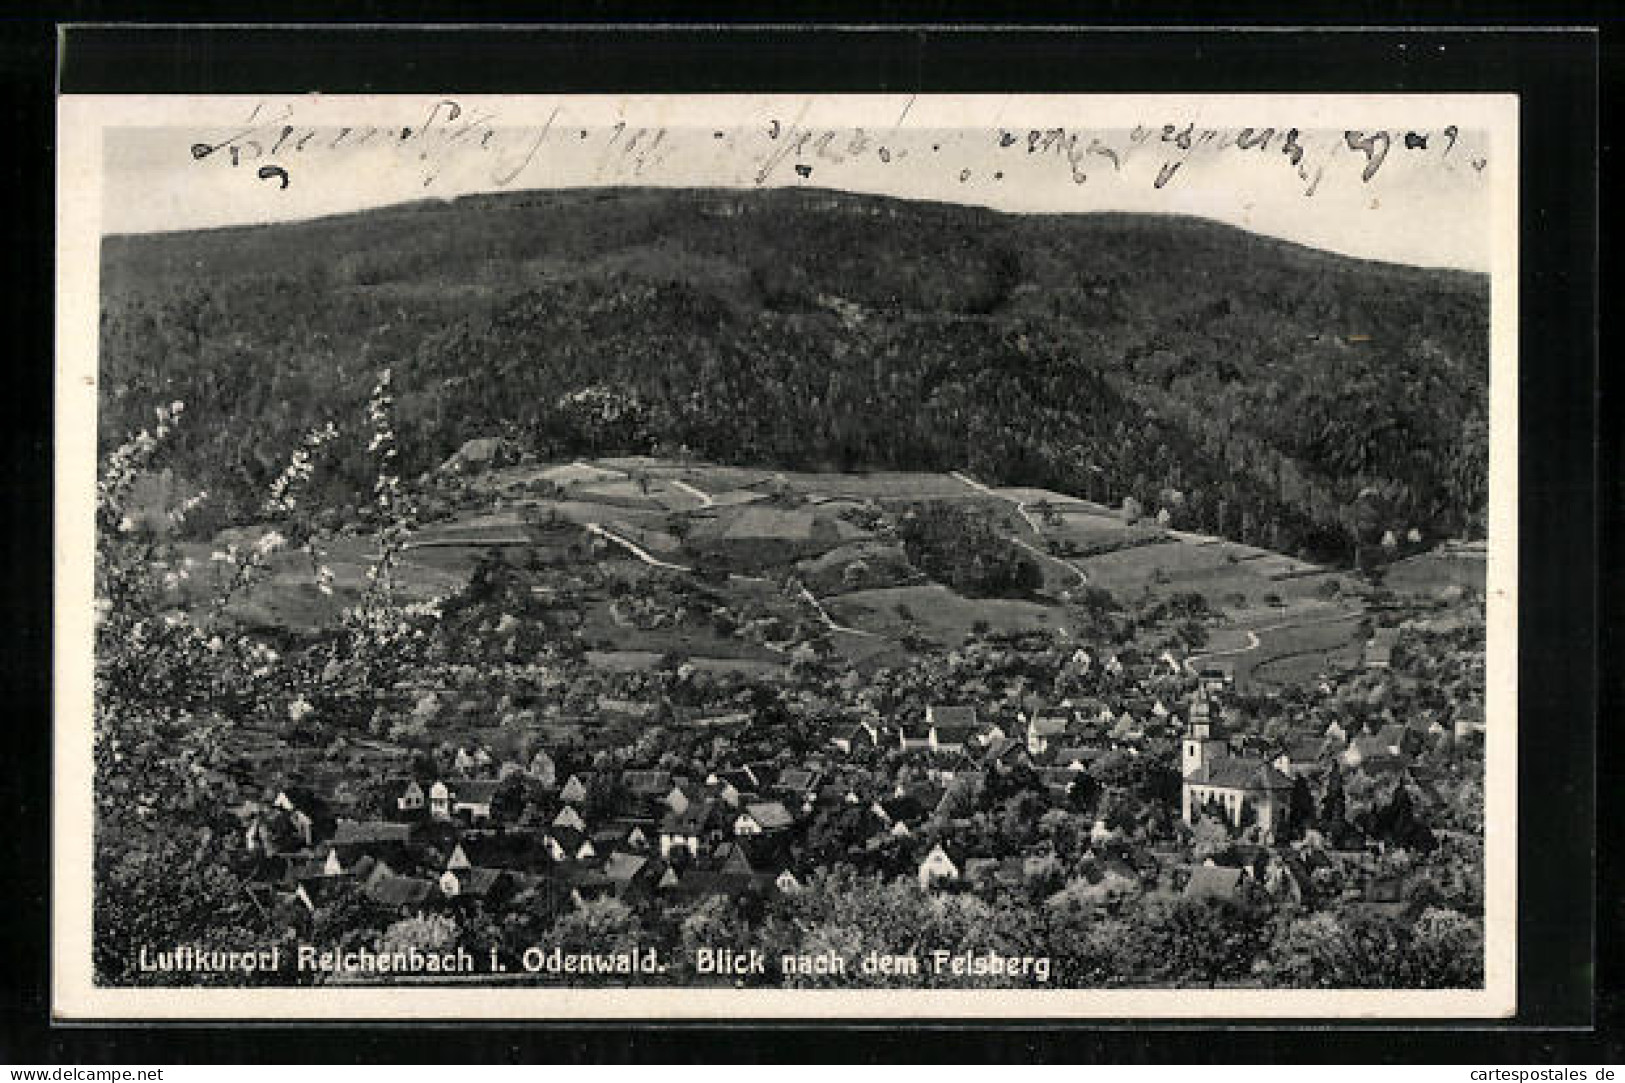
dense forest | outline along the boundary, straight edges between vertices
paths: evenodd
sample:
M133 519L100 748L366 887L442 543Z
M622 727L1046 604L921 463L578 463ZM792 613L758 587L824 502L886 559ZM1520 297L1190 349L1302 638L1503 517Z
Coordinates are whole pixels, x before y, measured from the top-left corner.
M1175 524L1344 563L1386 534L1481 537L1487 496L1488 281L1481 276L1354 261L1197 219L1128 215L1024 215L811 190L739 192L622 189L468 197L286 225L106 239L103 251L102 440L107 447L147 424L156 403L184 400L193 420L179 439L176 470L214 497L192 522L205 530L248 519L290 448L319 425L357 415L378 370L393 369L403 472L431 471L468 439L502 434L538 456L631 451L810 469L967 469L990 482L1031 484L1169 514ZM338 441L325 503L338 510L364 503L370 476L361 433Z

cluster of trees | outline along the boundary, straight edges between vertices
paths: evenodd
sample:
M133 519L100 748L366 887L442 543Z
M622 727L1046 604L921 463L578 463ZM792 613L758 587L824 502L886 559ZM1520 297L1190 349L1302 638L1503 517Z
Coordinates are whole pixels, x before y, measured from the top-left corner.
M923 573L970 597L1029 595L1042 585L1042 574L1031 557L1010 543L1007 536L996 531L990 513L966 509L947 502L930 502L900 517L896 532L911 563Z

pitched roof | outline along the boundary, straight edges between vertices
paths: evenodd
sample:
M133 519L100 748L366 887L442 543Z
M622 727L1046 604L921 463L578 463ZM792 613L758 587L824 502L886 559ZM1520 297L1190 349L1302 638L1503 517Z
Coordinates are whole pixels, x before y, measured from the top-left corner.
M488 804L499 789L500 783L495 780L460 780L450 786L453 803Z
M723 781L731 785L738 791L742 793L755 791L760 785L758 778L747 769L737 769L718 772L718 777Z
M993 740L988 745L983 754L983 761L988 763L997 762L1013 755L1017 756L1026 754L1026 745L1018 739L1006 737Z
M940 728L974 728L977 723L976 709L970 706L943 706L933 705L928 708L930 723Z
M547 831L547 835L553 839L563 850L568 856L573 856L588 838L586 834L574 828L566 826L553 826Z
M704 830L711 820L714 808L711 802L696 802L691 804L681 813L674 811L668 813L661 821L660 830L664 833L694 834Z
M803 792L814 789L820 777L819 772L801 769L791 769L783 772L779 777L776 783L776 788L799 792Z
M1055 736L1066 732L1072 723L1072 719L1070 711L1060 713L1035 713L1028 726L1029 732L1042 736Z
M405 843L410 841L411 825L384 821L361 821L339 820L331 844L336 847L388 843Z
M765 830L783 829L793 826L794 818L781 802L752 803L747 805L745 811Z
M1218 759L1202 764L1185 777L1188 782L1228 789L1255 791L1290 790L1294 781L1271 765L1257 758L1246 756L1233 756Z
M1084 746L1071 746L1054 749L1051 755L1051 762L1061 767L1075 761L1086 766L1101 758L1106 754L1106 750Z
M920 819L926 811L925 807L917 797L911 794L890 798L880 802L881 808L892 821L904 821Z
M629 881L647 866L649 860L646 856L615 852L606 860L602 871L608 879L618 882Z
M380 904L392 907L400 907L421 905L435 889L435 885L428 880L403 876L384 876L372 882L365 890L367 895Z
M457 878L460 893L465 895L480 896L487 895L497 886L504 874L502 870L476 867L471 869L453 871L453 875Z
M1393 749L1393 744L1381 736L1368 736L1362 735L1351 742L1350 748L1364 761L1381 760L1394 760L1398 758Z
M628 790L635 794L645 795L654 794L664 795L670 792L673 784L672 775L669 771L659 770L627 770L622 773L622 780Z
M1324 757L1327 751L1326 739L1309 737L1294 741L1285 751L1290 760L1295 763L1310 763L1317 762Z

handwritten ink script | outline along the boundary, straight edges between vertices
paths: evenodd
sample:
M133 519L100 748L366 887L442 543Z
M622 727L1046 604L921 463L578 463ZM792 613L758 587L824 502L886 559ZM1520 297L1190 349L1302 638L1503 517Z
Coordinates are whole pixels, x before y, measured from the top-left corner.
M623 183L643 179L681 184L701 159L715 163L719 154L740 166L743 181L760 186L801 182L839 184L856 167L931 169L960 184L1000 184L1022 160L1056 169L1075 186L1093 183L1147 184L1159 190L1179 185L1202 160L1245 155L1289 171L1305 197L1313 197L1330 172L1343 169L1368 186L1400 155L1448 169L1484 170L1489 162L1484 148L1465 148L1459 127L1304 130L1287 124L1205 128L1192 120L1170 119L1107 129L1002 126L988 131L904 127L913 98L893 122L876 128L805 125L806 110L724 128L668 127L627 121L581 126L556 107L541 124L509 124L497 112L446 98L427 103L417 123L333 127L300 121L297 103L258 104L239 126L190 144L190 156L202 166L224 165L283 192L345 155L381 150L432 189L454 170L459 188L499 188L556 181L547 167L569 157L575 183Z

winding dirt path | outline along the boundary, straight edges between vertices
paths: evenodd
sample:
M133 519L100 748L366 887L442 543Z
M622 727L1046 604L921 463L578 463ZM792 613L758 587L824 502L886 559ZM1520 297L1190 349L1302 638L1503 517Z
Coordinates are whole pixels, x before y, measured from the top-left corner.
M1249 637L1249 644L1244 647L1191 655L1186 660L1185 665L1191 675L1197 675L1201 663L1214 658L1226 657L1249 653L1260 648L1263 644L1258 634L1290 629L1352 621L1358 621L1360 613L1339 613L1308 620L1290 620L1254 629L1241 629Z
M831 631L849 634L867 638L878 638L877 633L865 630L842 625L835 621L822 604L806 587L801 587L801 597L813 607L823 622Z
M694 570L690 567L669 562L654 556L635 543L603 527L598 522L589 522L583 525L587 531L625 548L641 561L651 566L680 572L689 573Z
M1013 504L1017 512L1037 537L1043 537L1041 528L1028 511L1029 504L1002 494L962 472L951 471L950 476L981 493ZM1020 538L1012 537L1007 540L1037 557L1058 564L1077 576L1079 585L1087 585L1090 581L1088 573L1077 564L1041 549Z
M673 486L682 490L702 501L702 507L711 507L715 505L715 500L710 494L685 481L673 478L670 482Z

